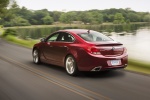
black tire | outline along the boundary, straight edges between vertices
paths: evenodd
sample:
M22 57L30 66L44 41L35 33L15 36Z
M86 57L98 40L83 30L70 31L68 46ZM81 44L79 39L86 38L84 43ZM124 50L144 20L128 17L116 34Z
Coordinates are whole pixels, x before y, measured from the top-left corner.
M79 72L77 66L75 59L73 56L70 55L66 57L65 63L65 67L67 74L71 75L72 76L76 76L78 73Z
M33 62L36 64L40 64L41 63L39 53L38 49L34 49L32 54L33 58Z

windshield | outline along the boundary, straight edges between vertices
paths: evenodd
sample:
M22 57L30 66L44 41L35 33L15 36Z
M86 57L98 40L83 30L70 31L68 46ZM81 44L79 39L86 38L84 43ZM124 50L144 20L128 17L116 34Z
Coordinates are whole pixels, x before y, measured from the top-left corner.
M112 39L107 36L104 35L104 34L97 32L93 31L89 33L81 33L77 35L79 36L86 41L93 42L106 41L114 41Z

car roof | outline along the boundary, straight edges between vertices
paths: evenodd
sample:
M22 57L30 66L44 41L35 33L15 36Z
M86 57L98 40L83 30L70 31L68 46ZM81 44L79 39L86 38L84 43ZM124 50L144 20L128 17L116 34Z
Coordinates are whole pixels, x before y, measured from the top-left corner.
M76 34L84 33L88 33L89 30L87 29L66 29L62 30L59 31L69 32L72 32ZM91 29L90 31L92 31Z

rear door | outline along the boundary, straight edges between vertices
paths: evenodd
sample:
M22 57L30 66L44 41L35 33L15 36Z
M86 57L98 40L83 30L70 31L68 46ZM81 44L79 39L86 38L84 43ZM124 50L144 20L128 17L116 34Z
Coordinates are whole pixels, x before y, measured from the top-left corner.
M68 52L70 47L70 44L72 44L74 40L73 35L72 37L69 33L63 32L62 31L57 39L57 41L52 43L51 45L53 46L53 52L54 50L53 54L50 55L54 57L55 55L55 58L54 58L56 62L57 62L61 65L64 65L64 59Z

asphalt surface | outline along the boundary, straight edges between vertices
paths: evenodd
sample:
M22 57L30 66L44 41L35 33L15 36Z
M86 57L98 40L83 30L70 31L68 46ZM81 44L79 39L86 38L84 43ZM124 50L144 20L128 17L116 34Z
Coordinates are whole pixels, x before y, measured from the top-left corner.
M64 69L58 66L50 65L46 64L36 65L32 62L32 50L23 47L8 43L0 39L0 100L89 100L87 99L94 100L150 100L150 76L143 75L134 73L128 72L124 70L118 70L107 73L80 73L80 75L76 77L74 77L67 75Z

